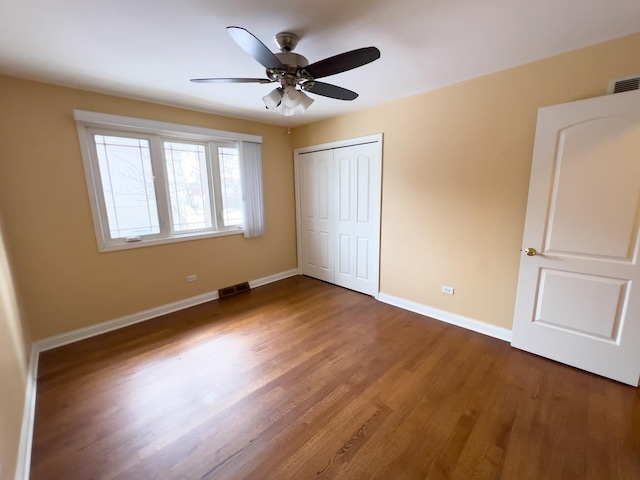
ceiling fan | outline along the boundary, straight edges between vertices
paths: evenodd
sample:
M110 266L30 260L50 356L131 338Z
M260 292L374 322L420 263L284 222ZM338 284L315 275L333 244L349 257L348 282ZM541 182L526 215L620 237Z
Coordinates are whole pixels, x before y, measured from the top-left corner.
M277 88L263 98L266 108L272 111L280 110L284 116L291 116L297 111L305 111L314 101L305 92L341 100L351 101L359 96L356 92L334 85L317 81L317 79L347 71L367 64L380 58L380 51L375 47L366 47L350 51L310 64L305 57L293 52L299 40L298 36L289 32L280 32L273 39L281 52L275 54L250 32L241 27L229 26L227 31L238 45L247 53L266 68L266 78L208 78L190 79L196 83L280 83Z

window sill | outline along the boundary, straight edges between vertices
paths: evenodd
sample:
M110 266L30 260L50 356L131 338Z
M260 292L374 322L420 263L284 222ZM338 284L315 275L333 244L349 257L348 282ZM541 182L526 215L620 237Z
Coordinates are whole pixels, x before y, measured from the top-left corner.
M183 234L165 238L143 240L136 242L100 245L98 249L100 253L146 247L166 244L171 243L181 242L233 235L244 234L243 229L229 230L201 233Z

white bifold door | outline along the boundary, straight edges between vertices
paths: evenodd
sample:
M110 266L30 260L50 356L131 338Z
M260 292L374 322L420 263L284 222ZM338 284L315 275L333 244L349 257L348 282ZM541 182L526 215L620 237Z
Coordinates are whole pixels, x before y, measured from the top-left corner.
M380 227L381 173L380 140L336 148L308 149L296 151L299 265L303 274L374 296L378 294Z
M635 91L543 108L539 111L533 159L513 331L513 346L613 379L636 386L640 374L640 92Z

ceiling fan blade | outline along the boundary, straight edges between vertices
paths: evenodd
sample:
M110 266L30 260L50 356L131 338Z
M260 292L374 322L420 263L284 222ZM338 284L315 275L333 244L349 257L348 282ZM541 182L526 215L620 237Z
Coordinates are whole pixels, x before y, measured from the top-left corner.
M307 81L302 86L303 89L311 93L331 98L350 101L355 99L359 96L357 93L345 88L322 82L312 81Z
M259 84L273 83L273 81L268 79L252 78L199 78L195 79L190 79L191 82L196 83L261 83Z
M304 70L314 78L320 78L332 75L353 69L377 60L380 56L380 51L375 47L365 47L340 54L314 63L308 66Z
M266 68L284 68L284 66L275 54L250 32L240 27L231 26L227 27L227 31L238 45L247 53Z

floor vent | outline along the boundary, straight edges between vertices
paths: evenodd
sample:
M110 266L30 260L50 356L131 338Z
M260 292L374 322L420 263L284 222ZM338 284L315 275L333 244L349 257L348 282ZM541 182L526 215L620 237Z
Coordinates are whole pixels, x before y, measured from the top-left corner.
M640 90L640 75L636 76L628 77L610 81L609 84L609 94L613 94L635 90Z
M239 284L228 287L223 288L218 290L219 298L224 298L240 293L251 290L251 288L248 282L244 282Z

